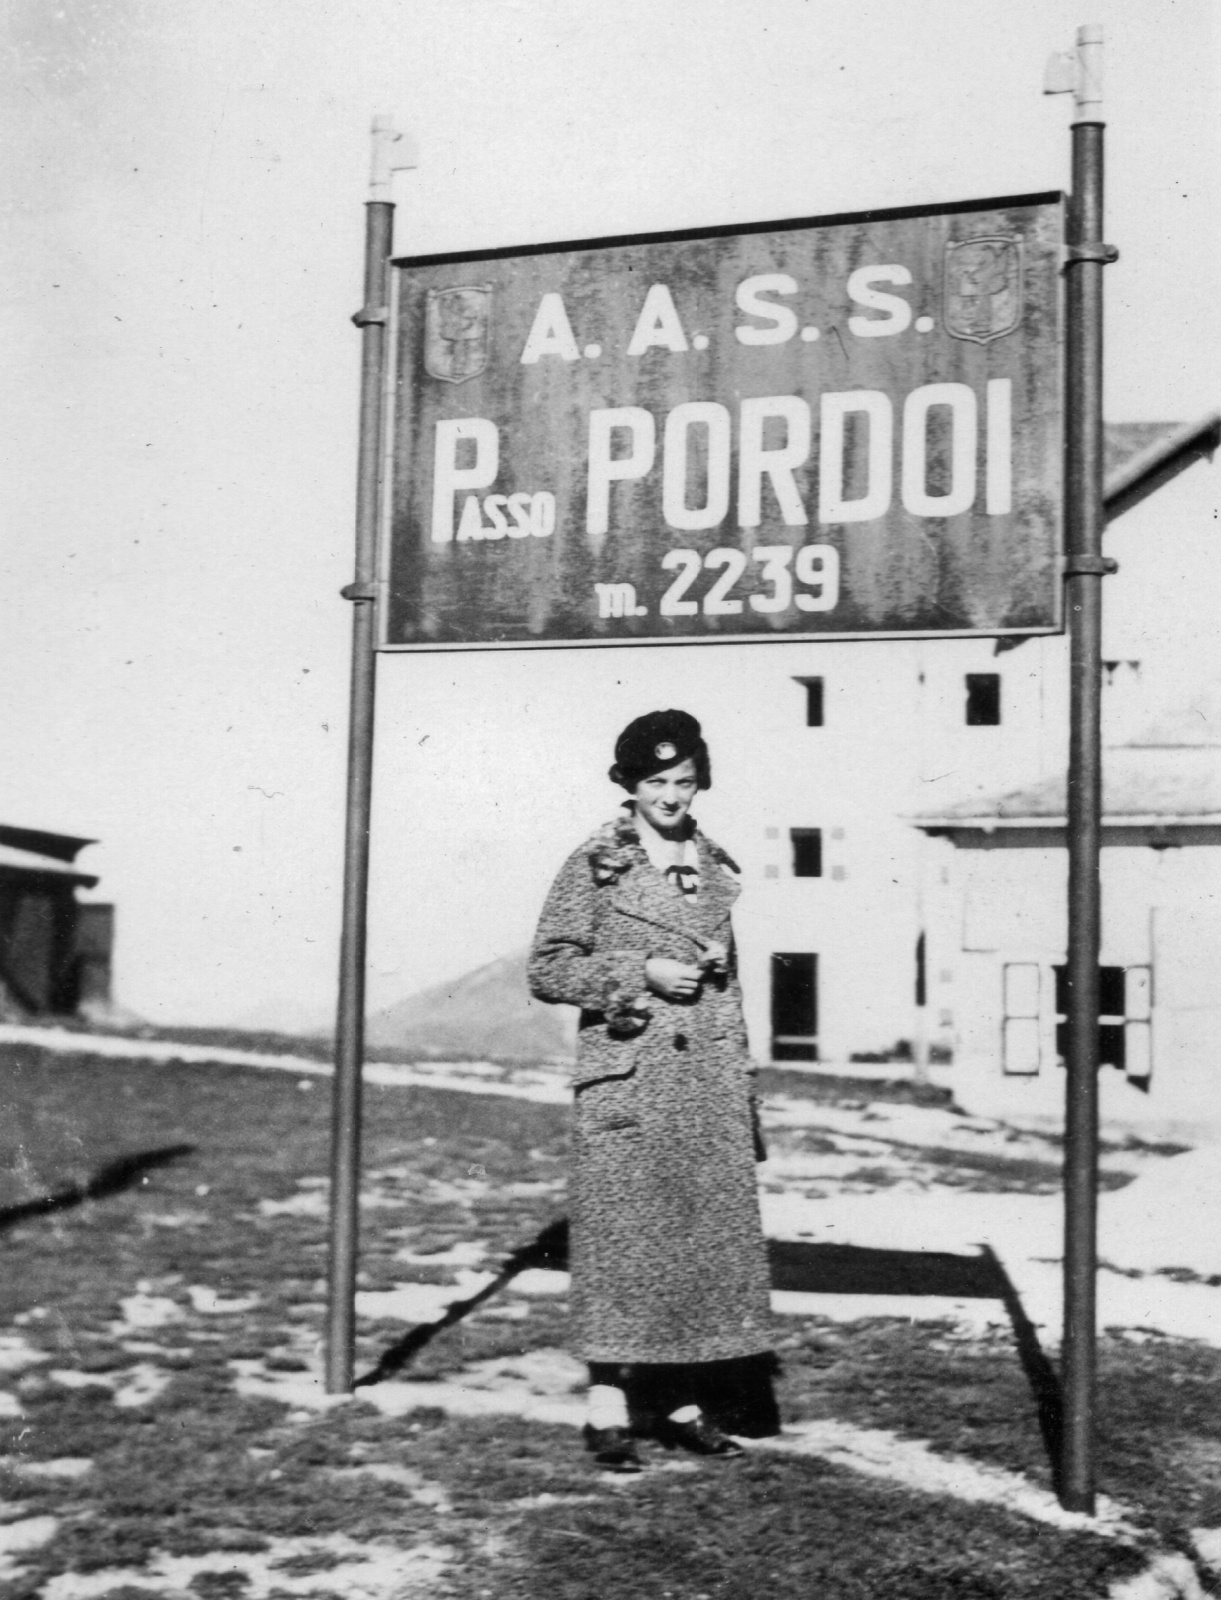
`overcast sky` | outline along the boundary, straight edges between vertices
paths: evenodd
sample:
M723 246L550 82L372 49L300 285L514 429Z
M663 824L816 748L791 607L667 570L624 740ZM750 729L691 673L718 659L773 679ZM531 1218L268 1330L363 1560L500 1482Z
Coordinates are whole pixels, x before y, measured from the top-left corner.
M119 907L118 998L153 1020L228 1020L274 1006L327 1013L336 963L350 614L336 592L350 578L359 338L346 319L359 303L369 119L387 110L419 135L420 170L396 181L399 250L417 253L1067 188L1070 100L1040 96L1044 60L1089 20L1107 27L1108 235L1123 251L1107 278L1110 418L1191 418L1217 406L1217 63L1207 0L1113 0L1085 8L1059 0L858 0L848 7L815 0L271 0L10 0L3 71L5 503L0 659L11 708L2 730L0 819L100 838L85 858ZM557 858L613 805L603 774L616 727L659 701L715 699L732 676L732 649L694 652L635 650L382 658L371 954L375 997L385 1001L521 945Z

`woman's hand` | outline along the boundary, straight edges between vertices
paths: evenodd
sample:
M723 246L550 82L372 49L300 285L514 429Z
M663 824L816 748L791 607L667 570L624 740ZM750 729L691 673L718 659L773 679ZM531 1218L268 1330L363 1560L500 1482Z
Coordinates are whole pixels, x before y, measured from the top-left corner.
M645 980L651 990L665 998L674 1000L692 998L698 992L702 974L699 966L689 965L670 958L649 957L645 965Z
M710 972L722 975L726 973L728 968L729 954L727 945L722 941L698 937L700 948L698 963L702 972Z

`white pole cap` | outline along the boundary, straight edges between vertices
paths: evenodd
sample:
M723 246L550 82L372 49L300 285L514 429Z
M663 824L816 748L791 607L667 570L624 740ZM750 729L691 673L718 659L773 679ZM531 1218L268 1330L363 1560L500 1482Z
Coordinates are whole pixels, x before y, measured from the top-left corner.
M397 129L391 116L379 114L374 116L372 127L372 152L369 195L370 201L389 201L391 197L391 178L394 171L415 168L418 164L418 148L413 135Z
M1087 24L1078 28L1077 39L1078 78L1075 88L1075 122L1102 121L1103 81L1103 27L1099 24Z
M1047 63L1043 88L1045 94L1072 93L1074 97L1074 122L1101 122L1103 118L1102 97L1103 47L1103 27L1099 24L1087 24L1078 28L1076 50L1052 54Z

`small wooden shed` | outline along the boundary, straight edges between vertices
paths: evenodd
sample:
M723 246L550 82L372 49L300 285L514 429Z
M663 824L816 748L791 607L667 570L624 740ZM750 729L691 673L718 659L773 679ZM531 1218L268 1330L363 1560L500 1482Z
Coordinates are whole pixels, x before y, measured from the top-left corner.
M78 852L96 841L37 829L0 824L0 1012L11 1019L49 1015L72 1016L91 1009L102 1010L109 1004L114 912L113 905L79 902L77 888L95 888L99 878L75 865Z

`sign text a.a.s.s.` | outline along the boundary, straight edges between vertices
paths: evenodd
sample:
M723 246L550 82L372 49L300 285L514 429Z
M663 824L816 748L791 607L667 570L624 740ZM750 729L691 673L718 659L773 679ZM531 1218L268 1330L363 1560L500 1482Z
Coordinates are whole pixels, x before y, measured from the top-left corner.
M803 322L789 300L801 294L801 284L789 273L752 274L738 283L733 297L736 311L749 319L735 323L732 335L740 345L754 347L782 345L797 337L810 344L823 337L819 326ZM849 334L859 339L898 335L912 325L915 314L909 300L878 285L905 286L913 283L913 272L899 262L860 266L850 273L843 288L851 310L844 320ZM701 330L688 333L669 285L659 281L648 287L626 346L627 357L640 357L658 348L681 354L708 349L710 336ZM542 294L519 358L522 365L535 365L547 358L573 362L586 358L596 360L611 352L603 342L579 344L562 292L553 290Z

